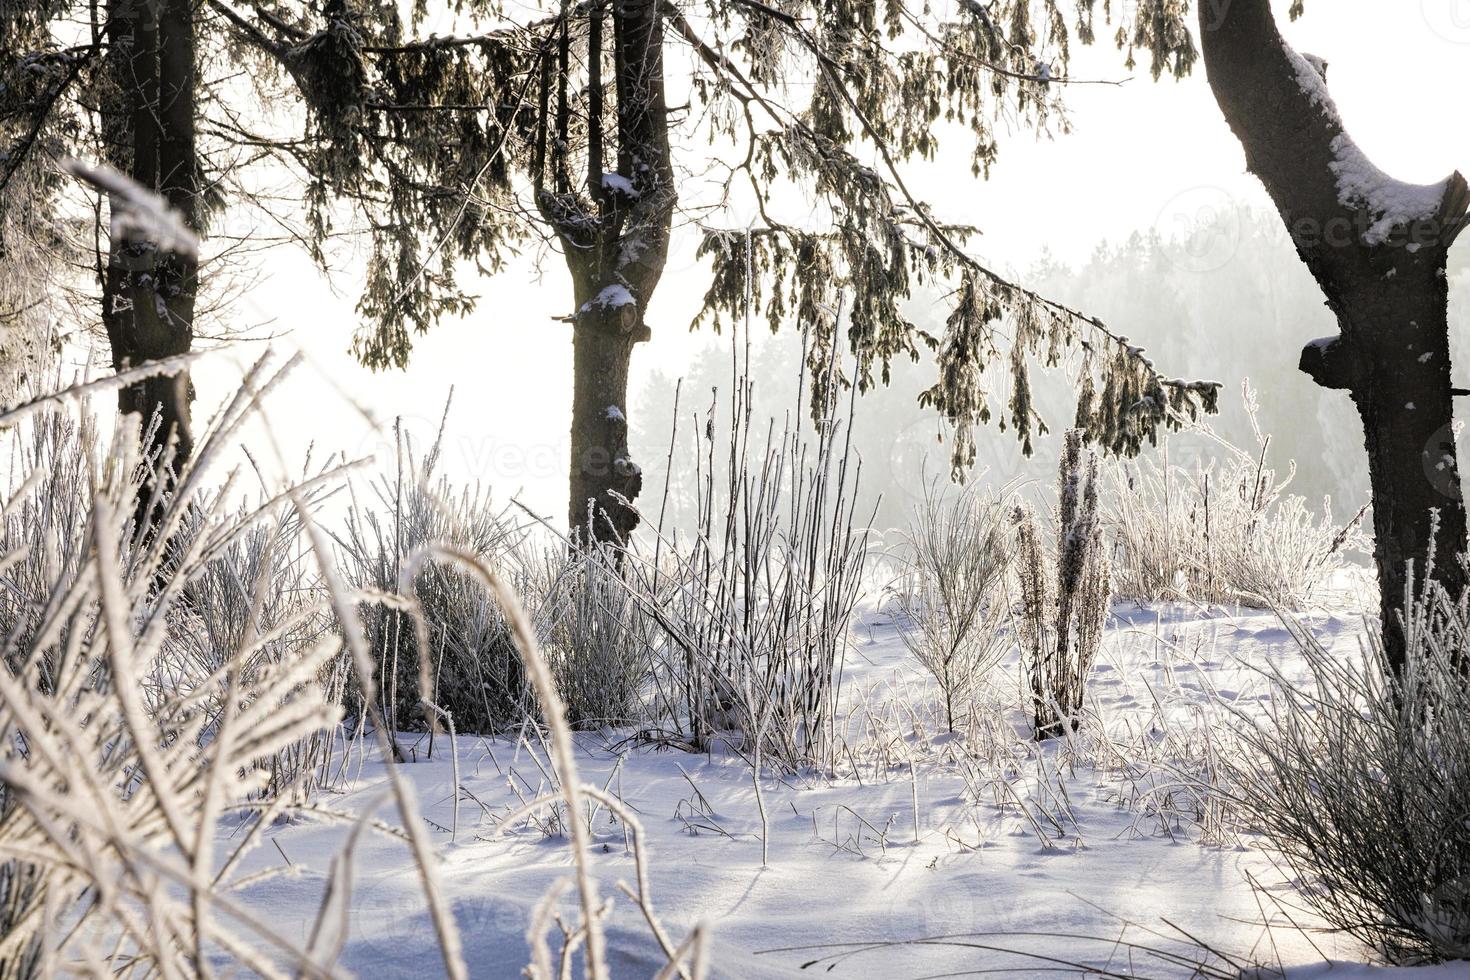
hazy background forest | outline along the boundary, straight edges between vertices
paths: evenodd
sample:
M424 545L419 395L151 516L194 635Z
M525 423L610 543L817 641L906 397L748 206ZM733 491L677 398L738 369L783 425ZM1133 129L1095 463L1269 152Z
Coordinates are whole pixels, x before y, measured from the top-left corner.
M1297 470L1289 489L1319 506L1329 496L1339 517L1355 512L1369 497L1361 428L1345 396L1319 388L1295 366L1296 343L1334 332L1335 321L1276 218L1215 190L1185 191L1180 206L1197 209L1170 213L1170 227L1151 227L1096 246L1089 255L1064 260L1046 248L1019 276L1048 295L1119 325L1164 368L1180 376L1223 380L1222 412L1206 424L1227 443L1256 452L1258 431L1270 438L1267 460L1283 472L1293 460ZM879 530L903 527L927 482L949 478L947 428L917 404L918 393L933 383L933 364L925 360L898 365L890 384L859 397L853 435L867 495L882 498L875 523ZM681 378L681 437L686 448L695 432L691 413L706 413L713 389L727 393L731 386L732 352L728 344L708 344L687 367L654 367L633 404L637 417L647 422L635 435L635 454L647 462L650 488L659 489L667 472L668 420L673 418L676 384ZM796 403L802 338L795 331L773 336L756 323L751 374L758 380L755 416L781 418ZM1052 478L1061 433L1042 436L1032 457L1022 455L1012 434L991 426L979 432L979 480L998 486ZM1451 269L1451 338L1462 347L1470 338L1470 278L1463 265L1470 248L1461 244L1459 267ZM1076 395L1063 374L1037 377L1037 399L1046 418L1066 420ZM1211 439L1185 432L1167 439L1171 462L1190 467L1225 454ZM915 301L914 320L930 331L943 329L929 305ZM694 477L676 459L673 500L689 499L678 479ZM1242 385L1249 381L1257 407L1254 427L1243 397Z
M1334 331L1334 319L1275 216L1215 187L1183 190L1155 223L1086 248L1043 245L1013 271L1043 293L1119 326L1164 369L1180 377L1212 378L1225 384L1220 413L1206 424L1232 445L1255 451L1258 431L1270 437L1269 460L1278 466L1297 465L1291 489L1314 503L1331 496L1336 513L1351 513L1368 500L1362 430L1345 396L1317 386L1295 366L1299 344ZM391 421L397 418L418 446L429 446L445 424L444 473L457 480L483 481L502 502L514 495L541 513L559 517L566 470L564 346L549 315L506 316L500 303L420 341L424 348L404 374L372 375L327 345L344 330L324 322L309 330L287 330L284 320L270 318L276 290L264 289L266 298L247 304L263 330L283 333L270 343L288 350L301 343L317 368L291 383L311 391L311 425L288 427L276 437L296 451L340 438L359 452L392 453ZM630 442L654 495L664 486L677 392L682 457L713 400L727 421L734 353L745 358L744 333L733 342L706 329L690 332L672 312L635 358ZM934 381L933 361L896 363L890 382L860 396L855 405L854 446L863 463L863 495L876 505L875 530L902 527L926 481L950 479L949 428L916 399ZM759 320L749 330L755 417L785 419L797 402L803 337L795 328L773 333ZM1052 477L1059 431L1039 437L1033 457L1024 456L1013 434L993 425L979 430L976 478L994 485ZM1470 245L1461 243L1450 271L1452 342L1461 350L1470 338ZM1046 418L1067 420L1076 395L1066 372L1036 376L1037 400ZM920 294L907 305L915 324L933 333L943 333L943 297ZM1210 440L1186 433L1168 439L1172 461L1188 464L1219 452ZM690 472L676 460L669 518L687 515ZM701 269L691 262L672 274L667 293L687 299ZM537 282L520 286L500 278L491 289L525 295L510 308L536 310ZM228 384L229 370L206 362L199 385ZM1255 428L1241 395L1247 381L1256 395ZM525 367L537 365L536 383L527 384ZM447 420L442 416L451 384L455 388ZM302 284L305 298L319 286Z

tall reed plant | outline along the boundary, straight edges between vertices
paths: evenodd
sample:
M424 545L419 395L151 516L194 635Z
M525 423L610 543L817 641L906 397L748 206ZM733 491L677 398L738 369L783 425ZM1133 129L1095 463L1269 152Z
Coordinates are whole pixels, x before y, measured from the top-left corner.
M1024 659L1028 667L1034 731L1038 740L1059 736L1079 728L1086 687L1102 638L1111 596L1110 568L1099 517L1098 461L1095 454L1084 450L1082 432L1076 429L1067 433L1060 465L1054 548L1047 547L1034 511L1024 504L1015 510L1018 539L1017 569L1021 595L1019 629Z

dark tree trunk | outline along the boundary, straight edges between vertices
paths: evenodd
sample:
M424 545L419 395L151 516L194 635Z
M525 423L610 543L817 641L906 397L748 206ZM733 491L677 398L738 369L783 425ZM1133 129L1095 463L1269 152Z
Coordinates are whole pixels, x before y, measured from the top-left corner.
M628 453L626 414L628 378L635 337L620 330L580 324L574 334L574 384L571 435L572 454L569 526L584 537L589 529L597 541L623 542L638 524L637 513L622 501L633 501L641 490L642 474Z
M1421 578L1428 554L1434 554L1434 578L1453 596L1459 596L1467 584L1460 557L1466 543L1466 515L1451 424L1453 420L1445 279L1432 271L1414 281L1406 279L1398 289L1375 289L1371 295L1351 297L1343 336L1354 335L1359 352L1354 359L1360 367L1348 389L1363 421L1373 504L1376 560L1387 649L1396 668L1404 662L1403 640L1396 621L1408 599L1410 562Z
M158 193L197 230L199 223L198 168L195 144L195 43L193 10L189 0L162 0L157 4L117 0L112 5L114 49L110 66L115 103L109 135L115 164L139 184ZM162 251L141 232L110 240L107 266L103 273L102 315L116 370L189 352L192 344L198 269L196 258ZM191 385L187 372L152 378L119 390L119 414L137 414L148 441L144 448L156 461L156 478L170 484L192 452ZM138 518L145 523L148 488L144 487Z
M1396 670L1404 664L1405 646L1398 618L1405 604L1410 562L1421 577L1431 552L1434 556L1434 578L1457 598L1467 583L1460 557L1466 546L1466 514L1454 442L1445 269L1449 247L1466 223L1467 186L1458 172L1446 180L1437 212L1387 228L1369 200L1342 193L1338 176L1352 145L1325 90L1325 69L1289 51L1279 33L1267 0L1205 0L1200 5L1201 40L1209 82L1228 123L1245 148L1248 168L1261 180L1337 318L1341 334L1306 346L1299 366L1321 386L1348 391L1362 419L1369 464L1385 648Z
M616 173L605 181L601 67L603 19L599 12L589 17L590 76L588 110L588 150L586 195L560 184L552 194L537 187L542 214L557 229L574 285L574 384L571 435L569 526L574 541L624 542L640 521L633 503L642 488L642 474L628 451L628 378L633 348L651 335L644 318L666 262L675 195L665 96L661 14L658 0L614 0L612 22L613 91L616 97ZM554 179L561 180L558 160L546 161ZM565 144L565 134L558 133L551 149ZM562 77L557 101L560 106L567 81ZM568 124L559 109L558 131ZM548 93L542 92L542 106L549 105Z

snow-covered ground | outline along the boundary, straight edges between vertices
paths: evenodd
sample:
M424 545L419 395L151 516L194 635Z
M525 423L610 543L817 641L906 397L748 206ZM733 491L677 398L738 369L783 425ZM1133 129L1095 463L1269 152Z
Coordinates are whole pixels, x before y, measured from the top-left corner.
M966 738L944 735L934 713L934 687L907 653L888 613L871 605L854 628L855 646L843 678L848 750L839 778L767 773L761 784L769 823L769 860L762 866L761 820L749 766L733 752L695 754L589 734L580 736L582 781L606 787L637 813L648 837L653 907L677 942L699 921L710 927L713 974L733 978L828 975L893 978L1000 972L1008 976L1075 975L1079 963L1146 977L1189 976L1191 969L1149 951L1203 957L1185 933L1238 964L1293 967L1290 977L1380 976L1350 939L1296 929L1316 924L1270 860L1248 837L1239 837L1177 777L1229 743L1220 733L1231 714L1258 710L1268 686L1261 670L1273 666L1290 678L1305 671L1288 633L1269 611L1118 605L1090 687L1095 716L1088 733L1040 748L1026 738L1015 661L996 672L992 692ZM549 787L550 764L539 740L457 738L461 792L456 836L452 755L443 737L426 760L427 737L410 736L422 761L405 767L436 837L442 877L474 977L517 977L529 956L525 933L533 905L572 869L566 839L527 820L498 829L507 812ZM379 832L358 843L350 941L342 963L362 977L437 976L440 960L413 861L403 840ZM331 860L348 835L349 825L305 817L274 828L245 871L287 870L244 887L242 895L287 937L304 938L313 925ZM663 961L637 909L615 886L636 879L624 827L601 808L590 813L600 892L618 897L607 929L614 976L651 976ZM349 814L380 800L383 820L392 822L381 766L368 758L341 788L316 804ZM1312 628L1345 657L1356 652L1360 618L1347 603L1308 618ZM1452 965L1413 974L1422 980L1470 974Z

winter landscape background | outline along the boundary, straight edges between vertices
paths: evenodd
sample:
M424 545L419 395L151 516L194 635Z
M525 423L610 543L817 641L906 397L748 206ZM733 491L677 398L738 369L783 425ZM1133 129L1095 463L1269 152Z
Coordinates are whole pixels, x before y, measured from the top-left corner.
M1470 4L1263 0L992 0L935 5L618 0L552 5L9 0L0 12L0 362L5 380L0 558L0 976L558 977L1454 977L1470 975L1470 630L1456 423L1470 295L1464 168L1470 137L1452 111L1470 76ZM1433 240L1306 242L1344 214ZM1304 346L1342 332L1353 364L1299 370ZM1322 180L1333 215L1288 214ZM754 191L730 189L744 157Z

